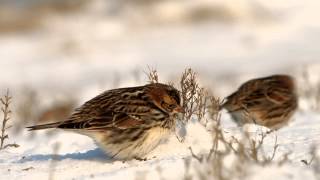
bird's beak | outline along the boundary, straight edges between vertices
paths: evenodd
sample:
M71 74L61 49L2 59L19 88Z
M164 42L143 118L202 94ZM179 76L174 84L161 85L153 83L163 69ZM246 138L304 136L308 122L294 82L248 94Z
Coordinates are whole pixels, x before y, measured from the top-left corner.
M183 108L179 105L174 109L174 112L180 113L184 113L185 112Z

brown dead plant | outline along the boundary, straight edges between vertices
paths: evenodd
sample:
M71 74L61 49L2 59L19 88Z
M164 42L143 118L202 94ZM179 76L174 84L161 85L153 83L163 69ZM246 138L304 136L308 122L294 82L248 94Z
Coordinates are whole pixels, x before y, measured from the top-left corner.
M9 139L9 134L8 136L7 130L11 128L13 126L8 124L8 123L11 117L12 112L9 107L12 101L12 98L9 93L9 90L7 90L7 93L1 98L0 99L2 105L1 110L3 114L2 126L1 127L0 145L0 150L5 149L9 147L15 147L15 148L19 147L19 145L15 143L13 143L5 144L5 140Z

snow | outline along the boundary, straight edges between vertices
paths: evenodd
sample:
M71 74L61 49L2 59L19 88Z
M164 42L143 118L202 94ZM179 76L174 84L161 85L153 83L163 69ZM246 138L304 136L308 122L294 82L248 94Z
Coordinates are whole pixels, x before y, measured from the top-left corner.
M59 143L58 156L56 158L54 176L57 179L88 179L92 177L99 179L136 179L140 173L144 174L147 179L156 179L162 177L166 179L180 179L185 175L184 164L184 159L191 155L187 147L191 146L196 154L207 153L211 146L211 134L198 123L190 123L187 128L187 136L184 142L180 143L173 135L169 142L161 145L149 155L150 160L146 161L141 161L133 160L125 162L113 160L109 158L95 145L91 139L85 136L61 131L49 136L44 132L38 132L34 138L30 139L27 132L20 136L14 138L21 146L20 148L3 150L0 154L0 159L1 179L23 179L48 178L53 156L53 151L55 144ZM300 160L310 160L309 151L311 146L315 144L319 145L320 126L318 122L320 121L320 115L309 112L298 112L290 126L283 129L268 136L265 142L267 154L271 154L271 147L274 143L275 136L277 136L280 146L276 155L276 159L281 159L283 154L290 152L289 158L292 162L279 167L278 165L272 165L264 167L257 166L249 169L254 172L249 179L255 179L254 177L263 177L267 179L273 178L280 179L286 178L299 179L303 177L308 177L308 179L315 179L312 170L301 163ZM242 131L234 125L228 122L228 115L223 114L222 121L226 121L228 125L224 125L227 134L238 135ZM251 126L251 132L255 132L262 127ZM33 167L27 171L22 169Z
M141 23L141 21L127 15L109 16L104 14L105 1L95 0L87 10L80 13L65 15L53 15L48 17L42 30L0 36L0 90L10 89L16 104L27 88L36 89L42 99L42 104L52 101L60 94L76 97L80 104L93 97L104 90L116 87L134 86L143 84L147 81L143 72L149 66L157 68L161 81L176 81L186 67L191 67L197 71L203 85L211 88L217 96L223 98L232 92L243 82L251 78L276 73L288 73L296 77L300 87L305 87L305 80L301 77L305 69L309 75L310 85L315 86L320 82L319 38L320 22L315 20L320 15L318 10L319 2L315 0L309 0L308 3L290 0L269 2L258 0L276 18L266 21L255 18L251 3L243 0L239 0L239 6L235 6L233 1L213 1L232 11L235 17L235 22L222 23L218 22L201 23L194 25L186 23L174 24L167 22L159 25L150 23ZM212 134L196 121L187 124L185 141L179 142L174 134L167 143L162 144L151 153L148 161L133 160L125 162L110 159L94 143L89 137L59 130L47 132L42 131L31 134L25 130L17 135L11 132L9 142L17 142L20 148L10 148L0 151L0 179L47 179L50 175L56 179L182 179L186 175L185 160L191 157L189 146L197 154L207 154L212 146ZM270 155L276 138L279 145L274 161L280 160L288 152L289 162L279 167L276 163L266 166L250 165L248 179L290 179L297 180L306 179L310 180L317 179L312 168L303 164L301 160L310 160L310 148L314 145L320 146L320 113L311 107L316 99L301 97L300 107L289 126L268 135L264 143L266 154ZM155 9L154 21L162 14L171 13L167 16L183 17L186 8L209 3L204 1L190 1L186 4L172 3L161 3ZM252 125L242 128L237 127L226 112L222 110L222 126L226 136L241 137L243 131L247 131L254 135L266 130L262 127ZM205 167L192 159L192 174L197 180L196 169ZM160 22L166 21L164 17Z

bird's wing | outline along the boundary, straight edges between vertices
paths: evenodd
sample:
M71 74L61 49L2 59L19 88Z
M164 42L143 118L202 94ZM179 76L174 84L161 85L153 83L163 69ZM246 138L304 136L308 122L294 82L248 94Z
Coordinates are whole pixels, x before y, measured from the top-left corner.
M60 125L59 124L59 128L77 129L96 130L109 130L115 128L122 129L126 129L135 127L144 123L144 121L140 119L136 116L129 115L125 113L115 113L111 111L107 111L102 114L98 114L97 116L93 116L88 119L84 119L80 121L79 120L75 121L65 121L67 122Z
M276 86L262 86L258 88L247 94L246 96L242 101L243 105L247 108L248 108L252 110L259 109L263 110L264 109L268 109L282 104L286 102L291 99L290 93L286 90L288 89L283 88L280 86L274 87Z
M115 113L111 111L107 111L104 115L100 114L99 116L91 117L88 119L78 120L80 119L75 119L71 116L68 120L54 123L32 126L28 127L30 131L31 130L36 130L52 128L70 129L73 130L90 130L94 131L109 130L116 128L121 129L126 129L135 127L144 123L145 122L137 117L139 116L134 116L128 115L124 113L119 113L113 114Z
M132 89L132 94L136 94L136 96L131 95L129 96L123 96L124 92L131 92L131 89L127 88L128 89L122 89L115 91L108 91L88 101L74 112L69 118L64 121L60 122L28 127L32 130L52 128L75 129L98 130L106 130L114 128L125 129L129 128L133 128L144 123L142 116L146 117L151 110L152 103L150 104L145 100L141 98L141 94L136 92L144 92L139 89Z
M268 104L269 103L266 99L265 90L263 87L258 87L249 92L245 93L244 97L242 98L240 102L242 107L245 109L252 111L257 110L259 111L261 108L265 108Z
M145 122L142 117L148 113L147 109L151 109L141 105L117 104L115 104L107 108L96 107L87 112L82 110L87 108L82 108L76 111L65 123L60 125L59 128L73 128L77 129L96 130L103 130L103 129L107 130L111 128L117 128L122 129L133 128L142 124Z
M284 103L288 101L291 97L290 98L291 92L290 94L287 90L280 87L276 87L274 88L270 88L265 91L265 95L268 100L269 101L275 104L279 105Z
M152 104L149 104L147 100L142 98L145 92L140 88L127 88L125 89L119 89L116 91L108 91L90 100L78 109L76 111L68 120L70 120L74 123L82 123L86 124L86 128L94 129L105 128L111 128L116 127L121 129L132 128L144 123L142 116L146 116L150 112Z

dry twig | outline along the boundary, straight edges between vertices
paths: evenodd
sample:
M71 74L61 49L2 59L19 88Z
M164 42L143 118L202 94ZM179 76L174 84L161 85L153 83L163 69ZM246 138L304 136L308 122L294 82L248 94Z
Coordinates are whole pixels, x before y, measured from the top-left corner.
M8 126L8 121L9 121L11 117L10 117L12 112L9 107L11 103L12 99L12 98L9 94L9 90L7 90L7 92L5 96L1 98L0 97L1 104L4 106L0 108L3 114L3 118L2 123L0 141L0 150L3 149L5 149L9 147L15 147L15 148L19 147L19 145L15 143L9 144L5 144L5 140L8 139L9 139L9 135L6 132L6 131L13 126L9 125Z
M149 83L157 83L159 82L159 78L158 75L157 70L149 66L148 67L148 72L145 72L145 73L147 76L149 80Z

